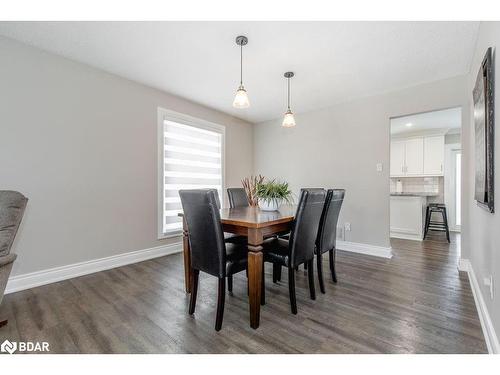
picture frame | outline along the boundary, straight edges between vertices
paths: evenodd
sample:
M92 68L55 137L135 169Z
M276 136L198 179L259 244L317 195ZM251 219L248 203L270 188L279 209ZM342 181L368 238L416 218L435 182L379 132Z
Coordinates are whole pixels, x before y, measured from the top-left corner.
M473 91L474 115L475 158L475 187L474 198L480 206L492 213L494 212L494 85L493 52L491 46L486 52L478 73Z

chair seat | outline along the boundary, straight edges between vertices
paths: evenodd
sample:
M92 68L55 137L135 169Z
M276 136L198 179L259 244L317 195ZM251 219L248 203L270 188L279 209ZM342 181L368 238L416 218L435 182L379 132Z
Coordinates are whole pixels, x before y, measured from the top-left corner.
M287 267L289 266L289 241L283 238L272 238L267 240L263 242L264 254L264 261L280 264Z
M236 244L230 243L226 243L226 275L229 276L242 271L247 268L247 262L248 250L246 245Z

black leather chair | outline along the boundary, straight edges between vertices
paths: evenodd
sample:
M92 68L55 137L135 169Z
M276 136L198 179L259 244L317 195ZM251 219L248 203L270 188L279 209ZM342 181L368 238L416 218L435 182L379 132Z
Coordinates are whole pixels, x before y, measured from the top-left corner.
M245 207L249 206L247 196L245 190L242 188L228 188L227 190L230 206L230 208L241 207ZM230 243L245 244L247 243L247 237L233 234L229 233L225 233L225 241ZM232 279L228 279L229 285L232 291Z
M245 207L249 206L247 195L244 188L228 188L227 190L230 206L231 208L240 207Z
M199 272L203 271L218 278L218 298L215 330L219 331L222 325L225 299L225 278L230 276L247 268L247 248L243 245L225 243L220 217L217 192L210 189L201 189L197 190L180 190L179 193L188 229L191 253L192 287L189 309L189 314L193 314L195 310L198 286Z
M264 261L273 263L273 279L275 279L274 273L283 266L288 267L289 293L292 313L297 315L297 309L295 287L295 268L302 264L308 264L307 268L310 292L311 299L315 300L315 294L313 268L315 242L317 237L318 228L325 200L326 193L324 189L302 189L294 223L291 231L289 240L282 238L275 238L265 241L263 245L265 250L264 255ZM265 302L265 285L262 281L262 302Z
M328 252L329 252L329 265L333 281L336 283L337 279L335 269L336 245L336 231L339 215L345 194L345 189L329 189L327 192L324 206L320 221L316 243L317 266L319 283L321 292L325 293L322 268L322 254Z

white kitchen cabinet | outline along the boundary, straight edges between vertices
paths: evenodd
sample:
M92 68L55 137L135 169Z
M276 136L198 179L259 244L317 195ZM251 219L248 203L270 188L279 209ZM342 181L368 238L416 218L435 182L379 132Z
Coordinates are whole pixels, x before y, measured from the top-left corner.
M405 140L400 141L391 141L390 167L390 176L404 176L405 170L404 172L405 162Z
M421 196L390 196L390 237L421 241L423 239L424 227L424 215L427 199Z
M437 176L444 176L444 136L426 136L414 137L403 139L396 139L391 141L390 174L391 177L406 177Z
M440 176L444 175L444 163L445 147L444 136L430 136L424 138L424 175L430 176Z
M421 176L424 172L424 142L423 138L411 138L406 140L405 145L405 176Z

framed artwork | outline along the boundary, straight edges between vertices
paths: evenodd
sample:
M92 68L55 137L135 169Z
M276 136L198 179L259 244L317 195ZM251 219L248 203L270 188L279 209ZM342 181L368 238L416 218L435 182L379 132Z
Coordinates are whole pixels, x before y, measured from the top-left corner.
M492 48L490 47L487 51L479 70L473 92L474 110L475 164L475 199L480 206L488 210L492 213L494 212L494 77L492 57Z

